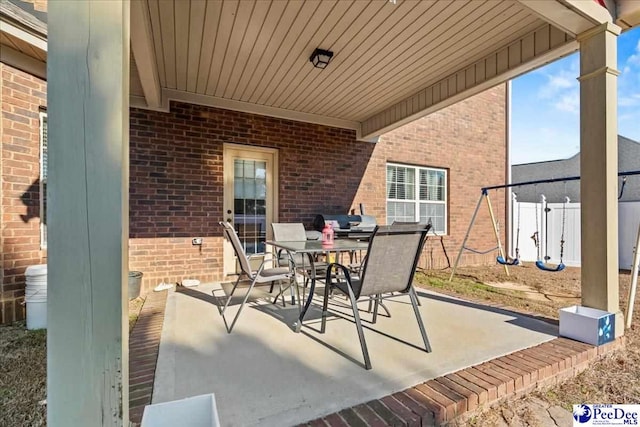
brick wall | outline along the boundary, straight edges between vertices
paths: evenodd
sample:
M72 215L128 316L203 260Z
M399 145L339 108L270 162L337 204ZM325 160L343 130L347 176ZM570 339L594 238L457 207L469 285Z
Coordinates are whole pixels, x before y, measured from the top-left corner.
M40 108L46 106L46 82L4 64L0 63L1 116L0 127L1 140L0 153L1 184L0 207L2 218L0 234L0 261L2 265L0 291L0 323L7 323L24 318L24 271L27 265L46 263L46 251L40 248L39 165L40 158L39 133L40 126L39 119Z
M386 222L385 179L387 161L448 169L449 183L449 235L443 239L453 261L478 197L480 186L505 182L505 89L502 85L383 136L377 144L356 141L354 131L174 102L170 113L131 109L130 226L130 269L144 272L144 288L148 290L162 281L176 282L191 277L206 281L222 279L222 240L218 222L223 219L223 143L253 145L277 149L279 161L279 222L303 221L310 228L315 213L341 213L349 211L364 203L368 214L375 215L379 223ZM2 173L0 204L2 209L0 321L4 323L24 317L24 268L29 265L46 262L46 253L40 247L39 190L39 109L46 105L46 82L0 63L2 94L2 147L0 154ZM488 216L483 206L469 245L486 248L494 245ZM438 241L429 240L422 266L443 266L444 258ZM464 264L494 262L492 254L485 256L465 256ZM498 215L504 217L504 195L492 194ZM192 237L204 237L202 247L191 245Z
M379 223L386 223L386 162L395 162L448 169L449 182L449 233L443 240L453 262L480 194L480 186L505 182L505 86L500 86L385 135L377 144L356 141L352 131L182 103L172 103L171 113L131 110L130 268L145 272L144 288L148 289L165 280L175 282L189 276L205 281L222 279L222 239L218 221L223 220L223 143L252 145L277 149L279 158L279 222L302 221L309 227L316 213L345 213L364 203L368 214L375 215ZM468 245L486 249L495 245L487 209L483 206ZM430 239L422 261L424 267L441 267L446 262L439 240ZM466 254L462 261L466 264L494 262L492 253L484 256ZM492 194L496 214L504 218L504 193ZM192 237L205 237L202 247L190 245Z
M143 287L149 289L164 280L175 282L189 276L202 280L222 280L222 234L218 224L223 218L223 144L230 143L274 148L279 150L279 220L283 222L302 221L310 226L316 213L346 212L353 203L368 160L374 148L374 144L356 141L352 131L188 104L172 103L171 113L131 110L130 227L130 268L145 272ZM201 247L191 245L192 237L205 237Z
M449 214L448 235L443 237L445 247L453 265L480 195L480 187L506 183L506 145L505 141L506 123L505 115L506 85L501 85L383 135L376 146L354 201L365 201L367 214L375 215L380 223L386 221L386 202L385 198L386 180L386 163L390 162L447 169L448 173ZM497 246L486 203L482 204L466 246L483 250ZM432 268L447 267L446 259L439 239L430 237L426 244L422 266ZM503 189L489 193L494 212L500 223L503 244L505 244L505 193ZM495 251L482 256L465 251L461 262L465 265L475 265L495 262Z

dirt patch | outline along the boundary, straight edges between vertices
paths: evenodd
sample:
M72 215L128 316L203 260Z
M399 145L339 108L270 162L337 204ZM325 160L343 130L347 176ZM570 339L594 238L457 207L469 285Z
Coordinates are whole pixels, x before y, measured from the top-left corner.
M529 263L525 263L519 266L510 266L508 277L505 273L502 267L498 265L486 267L476 267L462 268L456 273L456 277L475 279L484 283L492 282L496 283L505 282L515 283L519 285L523 285L543 293L575 296L579 298L581 289L580 284L580 268L572 267L566 267L562 272L548 272L540 270L533 264Z
M546 302L547 301L552 301L565 302L573 304L578 304L580 301L580 295L576 296L565 294L556 294L548 292L542 292L541 290L535 289L530 286L512 282L488 282L486 284L495 288L512 290L522 292L525 297L533 300Z
M464 421L463 425L483 426L488 425L531 425L531 422L518 424L526 419L533 420L530 414L539 413L543 405L553 418L562 413L559 408L571 412L573 404L586 403L640 403L640 305L640 299L636 298L633 324L631 328L626 330L626 345L624 349L609 355L591 365L589 369L562 384L542 392L536 392L520 399L514 399L495 406ZM421 286L474 301L500 304L517 311L538 314L545 317L558 318L558 308L580 303L580 269L568 267L563 272L544 272L531 265L510 268L510 276L506 275L500 265L488 267L461 268L452 282L448 282L450 270L422 272L416 275L416 280ZM631 277L629 272L621 272L619 276L621 310L625 310Z

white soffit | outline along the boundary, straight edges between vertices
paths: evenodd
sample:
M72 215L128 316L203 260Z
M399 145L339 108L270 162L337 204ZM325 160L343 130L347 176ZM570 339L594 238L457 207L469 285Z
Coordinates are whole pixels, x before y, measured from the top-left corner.
M245 111L254 105L259 114L270 110L355 123L362 121L407 97L545 25L537 15L516 1L438 0L399 0L395 3L380 0L258 1L143 0L149 23L148 42L154 49L158 81L164 92L186 100L193 96L212 105L242 105ZM310 54L317 47L334 51L333 60L325 70L315 69L309 61ZM139 69L143 86L147 76Z

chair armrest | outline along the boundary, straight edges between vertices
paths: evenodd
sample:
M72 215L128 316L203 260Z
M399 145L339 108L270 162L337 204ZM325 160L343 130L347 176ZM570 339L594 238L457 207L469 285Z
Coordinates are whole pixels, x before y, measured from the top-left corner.
M335 286L331 280L331 274L334 268L337 268L342 271L345 276L345 280L350 288L352 287L351 280L351 273L348 267L338 263L332 263L327 266L326 277L326 286Z
M274 254L266 252L268 253L262 252L264 253L259 253L248 255L248 259L256 258L259 257L263 257L263 263L267 261L273 260L273 255Z
M267 263L268 262L272 261L270 257L265 256L265 257L256 272L256 275L260 275L265 268L265 267ZM292 274L294 269L293 268L294 264L290 260L289 263L289 269L290 273L288 274Z

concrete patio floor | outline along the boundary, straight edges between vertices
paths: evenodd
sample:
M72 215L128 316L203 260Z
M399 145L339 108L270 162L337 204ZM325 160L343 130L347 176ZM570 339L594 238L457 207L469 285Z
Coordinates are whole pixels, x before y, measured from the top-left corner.
M370 371L364 369L356 330L342 297L333 298L331 310L343 315L330 317L325 335L319 333L319 307L313 305L301 333L295 334L290 326L298 314L297 306L272 305L265 299L259 299L246 306L232 334L227 334L212 291L219 297L225 293L219 284L204 284L196 288L183 288L168 295L153 392L153 404L208 393L215 393L221 424L225 426L280 426L295 425L364 402L384 396L436 377L550 340L557 335L557 326L511 312L468 302L418 289L422 304L420 308L433 350L432 354L424 352L416 321L407 297L386 302L392 317L380 316L376 325L369 324L370 314L363 313L365 332L373 367ZM231 307L230 316L238 307Z

